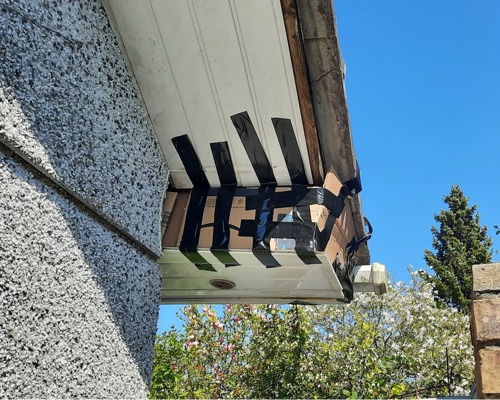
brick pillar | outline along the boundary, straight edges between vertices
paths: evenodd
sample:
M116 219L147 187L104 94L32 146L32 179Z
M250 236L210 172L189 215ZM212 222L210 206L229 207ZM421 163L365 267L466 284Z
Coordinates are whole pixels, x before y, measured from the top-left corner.
M475 380L477 387L477 394L478 398L500 398L500 264L473 265L472 315L472 338L475 351L476 368L475 371Z

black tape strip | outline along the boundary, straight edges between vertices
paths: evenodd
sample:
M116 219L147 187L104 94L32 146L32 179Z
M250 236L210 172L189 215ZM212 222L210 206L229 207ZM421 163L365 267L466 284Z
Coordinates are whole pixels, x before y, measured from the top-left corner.
M210 143L211 149L219 179L222 187L227 186L236 186L237 184L234 168L229 149L228 144L225 140L224 142L220 142Z
M309 265L315 265L322 264L321 260L313 253L311 254L307 254L297 253L297 255L301 260L304 264Z
M335 217L339 217L342 212L344 207L344 203L346 198L351 195L350 191L346 186L342 186L338 196L331 193L328 189L324 189L324 198L323 205L329 210L330 214L334 214Z
M341 214L343 210L346 197L350 195L349 189L345 186L342 186L338 196L335 195L326 189L324 190L325 198L324 204L329 210L325 226L322 232L316 231L316 247L318 251L324 251L328 242L330 239L331 233L334 227L335 221Z
M347 300L349 302L353 300L353 294L354 292L353 285L349 277L347 265L342 266L338 256L338 254L332 265L333 268L340 282L342 287L342 291L344 296Z
M267 198L269 206L273 208L292 207L297 207L308 206L314 204L324 205L329 211L339 216L343 209L345 198L351 194L347 187L343 186L338 196L335 195L326 188L308 188L301 186L292 186L289 191L277 192L269 194ZM246 210L257 209L262 201L262 197L258 194L253 196L248 196L246 200Z
M330 213L327 218L324 229L320 232L316 230L316 247L318 251L324 251L328 242L330 239L331 233L334 227L334 225L336 218Z
M299 222L311 226L314 230L316 229L315 224L312 223L311 217L310 206L301 206L299 207L295 207L292 213L293 222ZM295 249L298 255L314 255L314 231L311 236L305 239L300 239L296 240L296 244ZM319 264L320 263L318 259Z
M262 241L268 242L270 238L283 238L299 240L311 240L314 236L315 229L315 225L310 222L295 221L293 222L271 222L267 224L265 231L265 235Z
M256 258L264 265L268 268L282 267L281 266L281 265L272 255L269 251L264 251L260 252L254 251L253 253Z
M234 188L220 188L217 195L214 216L214 221L213 236L211 250L227 250L228 248L230 237L230 231L229 220L235 191Z
M209 187L210 185L203 170L202 166L194 148L187 134L172 138L172 142L177 151L177 152L190 179L194 187Z
M216 272L215 268L207 261L196 251L181 251L184 256L200 270L202 270Z
M295 249L298 257L301 259L304 264L308 265L312 265L323 264L316 255L314 247L314 234L310 238L302 240L297 240ZM300 221L312 224L311 217L310 206L301 206L295 208L293 212L293 221Z
M268 267L278 267L282 265L271 255L269 247L269 240L266 241L266 230L269 223L272 222L273 214L273 208L270 207L270 197L274 194L275 188L274 186L263 186L258 188L258 196L261 200L255 202L256 208L256 216L255 220L242 220L240 225L239 236L249 237L253 237L253 244L252 251L255 257L264 265Z
M256 208L256 218L255 220L256 224L256 228L254 236L254 244L253 249L257 248L262 247L261 243L262 243L266 236L266 229L268 224L272 222L273 214L273 209L270 198L274 195L275 191L275 187L262 187L258 189L259 196L261 200Z
M208 188L195 188L192 189L188 207L187 209L184 229L181 242L179 248L182 251L194 251L197 249L201 228L201 224L208 191Z
M256 233L259 232L257 243L253 243L259 249L270 249L270 238L285 239L295 239L296 244L295 250L299 258L307 265L317 264L321 264L321 262L314 253L315 224L311 223L311 218L309 204L323 203L323 188L317 188L310 189L298 186L293 186L291 191L285 192L275 192L269 188L268 190L261 189L258 196L251 196L247 198L247 209L256 209L256 215L260 215L259 222L256 220L242 220L239 235L242 236L256 237ZM274 208L292 206L295 204L301 205L293 208L293 222L287 222L283 221L277 222L272 222L272 216ZM263 263L269 264L270 260L262 260ZM265 228L262 228L265 220Z
M306 206L314 204L323 204L324 200L323 188L307 188L303 186L292 186L289 191L277 192L272 193L268 197L270 207L276 208L299 206ZM248 210L257 209L262 199L259 195L246 197L246 209Z
M310 208L307 204L306 206L299 206L294 208L293 213L293 221L311 222L311 215Z
M247 188L239 187L235 189L235 196L240 197L245 197L246 199L250 197L258 195L259 191L258 188Z
M266 233L267 224L272 222L274 208L272 203L272 199L275 194L275 186L263 186L258 188L257 195L248 196L246 199L246 210L255 210L256 219L250 220L242 220L240 227L239 236L250 237L254 238L254 243L253 247L257 248L260 242L264 240Z
M247 198L246 209L255 209L257 218L253 220L242 220L239 235L254 238L254 249L269 249L269 242L271 238L287 238L300 240L310 240L314 237L317 251L324 251L329 240L336 220L342 213L346 197L350 195L349 189L343 185L338 196L335 195L325 188L307 188L296 186L287 192L274 192L274 190L265 190L261 188L257 196L251 196ZM311 204L322 204L329 210L324 229L320 232L314 229L315 225L311 223L309 210L305 206ZM293 206L295 201L298 207L294 207L293 222L272 222L272 214L273 208ZM313 256L308 249L309 245L303 245L299 242L296 246L296 253L308 256ZM320 263L318 257L306 259L310 262Z
M272 118L272 122L285 160L292 184L301 185L308 185L308 183L298 143L290 120L282 118Z
M360 171L358 162L356 162L356 170L355 177L345 182L344 184L349 190L352 194L356 194L362 191L362 186L361 182Z
M301 223L287 222L267 222L265 226L260 228L261 229L260 236L256 233L259 228L258 222L254 220L242 220L239 235L245 237L254 237L259 243L263 243L266 238L276 238L299 239L305 239L309 236L299 230L303 227Z
M263 238L255 244L254 249L260 251L270 250L270 239L295 239L295 250L297 254L312 255L314 254L314 244L313 239L315 236L315 225L311 222L268 222L266 226ZM257 229L256 222L252 220L243 220L241 226L239 236L252 237L254 233ZM321 263L319 260L314 263Z
M239 266L240 264L233 257L228 251L224 251L212 250L212 254L223 264L227 267Z
M254 237L256 233L257 229L257 222L254 220L241 220L241 223L238 235L244 237Z
M230 117L240 138L256 174L261 185L267 185L276 184L276 180L272 168L253 125L247 112L243 112Z
M199 227L201 227L201 229L206 228L213 227L216 225L213 223L214 222L210 223L203 224ZM229 229L232 229L236 231L239 231L239 227L236 226L231 224L228 224Z

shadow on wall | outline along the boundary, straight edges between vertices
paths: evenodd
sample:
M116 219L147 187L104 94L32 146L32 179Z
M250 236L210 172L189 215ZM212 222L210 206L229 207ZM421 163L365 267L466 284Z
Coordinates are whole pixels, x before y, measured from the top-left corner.
M103 7L98 0L36 2L32 0L1 0L0 5L0 20L3 32L0 42L0 78L3 94L1 100L1 112L4 125L0 133L0 140L82 200L89 206L157 255L161 254L159 227L161 203L167 182L167 168L146 114L141 105Z
M167 180L166 166L127 70L102 5L95 0L39 2L28 0L1 0L0 81L0 141L27 160L29 165L1 145L2 163L1 217L6 228L0 246L5 257L0 257L0 296L5 298L6 324L12 328L5 338L8 357L12 357L13 375L25 372L33 382L48 386L59 380L76 390L75 377L81 381L121 379L113 384L126 387L138 372L147 385L151 373L153 344L157 321L160 278L156 263L98 218L63 193L55 190L53 183L32 169L31 164L97 210L99 214L156 254L160 252L159 227L161 203ZM130 355L134 365L130 365L125 354Z
M44 395L59 396L66 394L82 396L129 396L147 391L151 373L160 286L160 274L156 263L95 218L90 217L84 208L76 206L72 200L52 188L52 183L0 144L0 182L2 189L0 196L0 224L6 229L2 234L0 272L3 324L6 334L1 345L0 364L10 366L3 373L1 379L7 382L19 380L18 387L31 396ZM19 396L21 392L15 391L11 395Z

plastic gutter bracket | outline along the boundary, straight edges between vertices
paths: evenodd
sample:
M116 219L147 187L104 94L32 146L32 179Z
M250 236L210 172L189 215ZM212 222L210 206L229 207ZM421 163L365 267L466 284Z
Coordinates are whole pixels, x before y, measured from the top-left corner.
M355 266L352 273L352 279L354 292L373 292L378 295L381 295L387 292L388 286L388 282L387 273L385 265L378 263L372 263L374 264L367 265Z

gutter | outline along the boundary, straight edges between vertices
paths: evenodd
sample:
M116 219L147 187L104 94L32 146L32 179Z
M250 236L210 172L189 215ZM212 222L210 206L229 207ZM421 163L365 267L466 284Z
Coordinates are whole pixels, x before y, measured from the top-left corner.
M331 0L296 0L297 18L301 33L308 70L312 99L323 166L328 166L332 165L342 182L360 178L353 143L349 118L346 94L344 83L345 75L345 65L341 55L335 16ZM349 200L355 222L356 236L359 239L366 236L366 223L362 210L360 197L357 193ZM355 263L359 265L370 263L370 256L367 244L363 242L356 253Z

